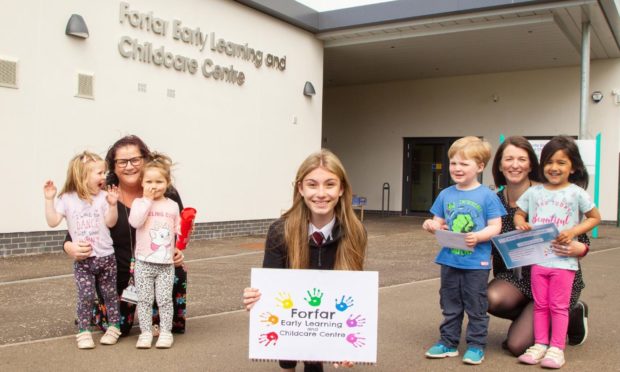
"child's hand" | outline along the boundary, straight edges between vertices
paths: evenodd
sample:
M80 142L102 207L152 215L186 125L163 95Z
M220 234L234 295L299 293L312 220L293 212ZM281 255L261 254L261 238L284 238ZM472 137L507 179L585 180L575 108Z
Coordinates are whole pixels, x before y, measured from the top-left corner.
M117 204L119 198L119 194L118 187L115 185L111 185L113 186L108 186L106 199L110 207L115 207Z
M437 230L443 230L447 229L447 227L444 223L443 227L439 222L432 219L428 219L424 221L423 225L423 229L429 232L433 233Z
M517 230L525 231L529 231L533 228L532 227L529 223L525 222L521 224L515 224L515 226Z
M143 191L143 197L152 201L153 200L154 200L155 195L155 191L154 188L144 188Z
M478 236L476 233L472 232L465 234L465 241L467 246L471 248L475 247L478 242Z
M57 191L57 189L52 180L47 180L44 185L44 193L45 199L49 200L53 200L56 195Z
M570 229L564 231L559 233L555 240L560 244L566 245L570 244L573 239L574 239L575 235Z
M259 300L261 296L261 294L259 290L255 288L245 288L243 294L243 303L247 311L250 311L253 306Z

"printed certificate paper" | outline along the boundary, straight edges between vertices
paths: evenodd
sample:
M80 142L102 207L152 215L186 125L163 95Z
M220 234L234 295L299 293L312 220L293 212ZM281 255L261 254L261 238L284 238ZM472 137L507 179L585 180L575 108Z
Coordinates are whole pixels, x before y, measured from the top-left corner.
M437 240L441 247L466 250L473 251L474 247L468 247L465 241L465 236L468 234L462 233L458 233L447 230L435 230L435 236Z
M550 245L558 234L558 230L554 224L544 224L546 225L535 226L532 230L525 232L517 230L508 233L502 234L492 238L493 243L498 250L504 261L508 269L540 263L558 258L553 251Z
M378 281L378 272L340 271L276 269L251 269L251 287L261 290L261 298L250 311L249 348L249 358L257 360L283 360L337 362L348 361L360 363L376 363L377 345Z

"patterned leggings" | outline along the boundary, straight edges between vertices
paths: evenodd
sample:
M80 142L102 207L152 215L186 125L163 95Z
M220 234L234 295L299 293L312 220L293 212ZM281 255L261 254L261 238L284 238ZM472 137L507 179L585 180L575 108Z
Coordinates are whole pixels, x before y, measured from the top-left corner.
M96 297L95 283L97 282L107 310L109 323L119 323L120 319L119 314L119 302L116 288L116 284L117 269L115 256L112 254L104 257L90 257L84 260L74 262L74 276L77 289L77 308L78 326L80 330L88 330L91 324L92 310Z
M151 332L152 322L152 305L155 297L159 310L160 321L160 331L170 333L172 328L173 309L172 298L172 290L174 282L174 265L170 264L157 264L136 260L135 265L135 284L138 294L138 304L137 308L140 327L142 333Z

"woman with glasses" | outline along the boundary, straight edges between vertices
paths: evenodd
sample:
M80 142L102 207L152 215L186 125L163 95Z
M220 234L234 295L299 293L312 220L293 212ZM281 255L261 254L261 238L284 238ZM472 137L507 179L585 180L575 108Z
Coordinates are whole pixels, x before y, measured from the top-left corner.
M110 171L107 178L108 185L117 185L119 190L118 211L118 220L115 226L110 229L118 269L117 280L117 287L119 295L128 286L131 274L135 244L135 229L131 227L128 221L131 206L134 200L143 196L143 191L140 178L142 167L150 157L151 152L144 142L137 136L129 135L118 140L109 149L105 159ZM176 249L173 259L175 267L175 278L172 296L174 308L173 326L172 333L184 333L185 329L187 270L183 263L184 257L181 251ZM127 335L133 326L135 305L121 301L120 310L121 321L120 328L123 335ZM67 239L64 245L65 252L77 261L85 259L90 255L91 247L83 243L78 244ZM107 326L106 312L102 301L98 301L99 305L94 316L95 323L103 329ZM176 190L172 188L164 195L179 204L179 210L183 209L182 201ZM158 312L154 310L153 325L159 324Z

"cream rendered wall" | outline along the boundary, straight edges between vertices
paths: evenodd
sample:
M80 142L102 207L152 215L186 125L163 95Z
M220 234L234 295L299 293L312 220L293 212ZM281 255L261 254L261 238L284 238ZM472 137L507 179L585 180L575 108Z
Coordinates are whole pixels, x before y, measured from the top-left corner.
M291 183L298 165L309 153L320 148L322 101L323 45L311 34L234 2L225 0L189 0L181 2L160 0L129 0L130 9L154 15L170 22L174 19L225 39L288 58L284 72L264 67L258 69L250 62L184 44L172 38L171 31L164 37L119 23L119 1L6 1L0 16L0 58L18 60L18 89L0 88L0 153L3 181L0 186L5 212L0 219L0 232L21 232L47 229L44 218L42 188L45 179L52 178L60 187L64 181L67 161L77 152L88 149L104 155L108 147L123 134L138 134L153 149L168 153L177 164L174 175L185 204L199 209L198 222L276 218L290 204L292 193ZM203 77L200 70L194 75L122 58L116 46L123 35L202 61L209 57L218 65L233 66L246 74L246 82L242 87ZM71 13L82 14L88 26L91 36L83 41L63 34ZM75 98L78 72L93 73L95 77L94 100ZM311 99L301 95L305 81L312 81L318 94ZM138 83L147 84L146 93L138 92ZM166 97L167 89L175 89L176 98Z
M368 197L368 209L381 209L382 182L389 182L392 188L390 209L400 211L402 206L403 137L431 137L475 135L484 136L492 145L494 149L498 147L500 134L511 135L549 136L559 134L579 135L579 96L580 72L578 67L528 71L477 75L327 88L324 99L323 145L333 150L340 156L348 171L355 193ZM598 104L589 103L589 133L593 139L597 132L602 132L600 208L604 220L616 220L617 213L619 133L620 105L615 104L611 91L620 88L620 60L593 61L591 68L590 91L603 91L604 99ZM483 183L489 185L494 182L488 165L483 175ZM498 103L491 100L494 93L500 97Z

